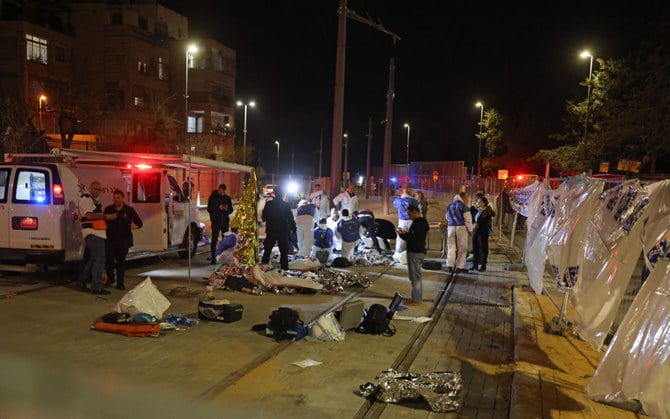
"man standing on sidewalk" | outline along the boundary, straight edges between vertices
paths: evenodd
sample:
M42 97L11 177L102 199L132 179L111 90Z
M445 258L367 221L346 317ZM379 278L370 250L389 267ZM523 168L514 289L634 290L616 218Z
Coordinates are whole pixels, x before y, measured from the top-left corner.
M426 250L425 248L426 236L429 230L428 224L425 218L421 214L421 209L417 206L409 206L407 210L412 223L407 231L401 228L397 229L398 235L407 243L407 257L408 273L411 284L411 300L405 300L405 305L419 305L422 301L422 264L425 257Z
M467 273L468 271L465 266L468 250L468 239L473 230L472 217L470 211L465 202L465 192L462 192L455 196L452 202L448 205L446 210L447 230L447 272Z
M400 196L395 199L393 203L394 207L397 209L398 215L398 228L408 231L412 223L412 221L408 213L408 208L411 206L419 207L419 202L414 197L414 191L409 185L403 185L400 189ZM405 250L405 241L400 237L396 239L396 247L395 251L396 255Z
M233 208L231 198L225 194L227 187L225 184L220 184L217 190L213 191L208 200L207 210L210 216L212 229L211 244L211 257L210 264L216 264L216 259L215 254L219 237L229 230L229 215L233 212Z
M107 282L106 287L113 285L116 281L116 288L120 290L126 290L124 283L126 258L129 248L133 246L133 237L132 230L140 228L143 226L142 220L134 209L124 202L124 193L117 189L113 194L113 204L105 208L103 214L116 214L116 219L107 222L106 259Z
M103 289L102 277L105 264L106 221L111 221L116 219L116 214L103 214L102 204L97 200L102 190L100 182L94 181L90 184L89 193L84 193L81 197L78 204L78 208L82 231L86 247L89 252L90 256L78 278L78 287L83 290L87 290L86 283L90 276L91 280L91 293L96 294L111 294L108 290Z

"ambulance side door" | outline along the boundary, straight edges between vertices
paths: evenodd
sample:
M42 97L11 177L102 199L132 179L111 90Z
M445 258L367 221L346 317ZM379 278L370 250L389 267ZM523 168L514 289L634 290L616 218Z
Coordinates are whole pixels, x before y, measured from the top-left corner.
M143 227L133 231L134 246L131 250L160 251L168 249L168 216L169 202L162 192L161 184L163 175L161 170L140 170L132 172L130 205L136 210L143 222Z

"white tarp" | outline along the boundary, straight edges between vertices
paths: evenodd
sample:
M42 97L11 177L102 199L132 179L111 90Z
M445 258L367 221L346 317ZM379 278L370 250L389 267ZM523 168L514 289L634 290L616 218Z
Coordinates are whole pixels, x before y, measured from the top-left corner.
M510 190L508 194L509 198L510 205L514 211L526 217L528 217L529 208L531 204L531 200L537 189L540 187L541 183L536 180L534 183L525 187Z
M607 190L600 196L600 203L587 228L582 257L576 283L571 294L571 299L574 309L573 329L597 350L601 347L613 323L641 251L641 235L643 224L640 220L648 204L648 196L644 187L636 180L629 180L616 187Z
M564 183L564 190L555 206L554 227L547 242L546 248L547 256L558 286L564 288L573 286L577 278L580 256L585 236L587 226L599 201L598 198L603 191L604 181L580 175L568 178Z
M670 401L667 397L670 381L670 252L669 245L670 239L670 179L652 184L647 188L649 193L649 207L646 214L642 236L646 266L650 269L650 274L625 316L594 375L586 387L586 395L591 399L608 402L623 402L633 400L639 400L645 412L652 417L670 417Z
M555 205L560 195L561 187L557 190L550 190L545 187L545 184L539 184L531 198L528 207L527 229L525 247L525 261L528 273L530 285L537 294L541 294L543 285L543 277L545 269L546 255L546 246L549 235L553 228L554 222Z

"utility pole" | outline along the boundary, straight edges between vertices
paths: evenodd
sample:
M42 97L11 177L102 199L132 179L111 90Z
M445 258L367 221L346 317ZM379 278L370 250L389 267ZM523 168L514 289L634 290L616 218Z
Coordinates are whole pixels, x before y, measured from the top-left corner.
M331 182L330 189L330 197L334 197L339 194L341 161L343 125L343 111L345 72L346 22L347 24L347 0L340 0L338 11L338 31L336 53L336 65L335 78L332 138L331 157L330 178Z
M339 188L341 181L340 176L342 143L343 133L343 112L346 46L346 21L348 17L370 26L392 37L395 44L400 37L385 29L380 23L376 23L358 15L347 7L347 0L340 0L338 10L338 30L336 54L335 85L332 140L331 163L331 188L330 192L333 197L339 193ZM385 147L389 148L385 153L389 154L388 164L390 164L390 137L387 144L387 140L385 138ZM390 136L391 129L387 126L388 135ZM388 183L388 179L384 181Z
M390 175L391 157L393 116L394 85L395 61L391 56L389 68L389 84L387 94L385 127L383 169L383 177L384 181L382 193L383 209L383 213L389 216L390 183L389 179Z
M366 185L365 190L365 195L367 200L369 198L370 188L370 182L371 160L371 155L372 133L372 119L370 116L368 124L368 132L367 137L368 141L367 146L366 179L365 184Z

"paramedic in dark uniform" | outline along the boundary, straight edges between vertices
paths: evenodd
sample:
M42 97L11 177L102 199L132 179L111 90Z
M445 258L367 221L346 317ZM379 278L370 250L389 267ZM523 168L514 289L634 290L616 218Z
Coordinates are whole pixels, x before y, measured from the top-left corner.
M289 242L288 238L290 230L295 229L295 221L290 207L288 203L281 199L281 189L275 188L274 192L275 198L265 204L262 214L262 218L266 225L266 237L264 241L264 251L261 261L264 265L269 263L275 241L278 245L280 253L280 265L282 270L288 270L288 262Z
M106 257L106 262L107 282L104 286L112 286L116 281L116 288L120 290L126 290L124 283L126 257L130 248L133 244L133 237L132 230L143 227L143 222L135 210L124 202L124 193L117 189L113 194L113 204L105 208L103 214L116 214L116 219L107 222Z
M212 229L211 244L211 257L210 264L216 264L216 250L219 237L229 230L229 215L233 212L233 208L231 198L225 194L227 187L225 184L220 184L217 190L213 191L208 200L207 210L210 216Z
M78 278L78 287L86 291L86 283L91 277L91 293L96 294L110 294L110 292L103 289L103 284L102 280L105 261L106 221L112 221L116 219L116 214L103 214L102 206L98 199L102 189L100 182L95 181L90 184L89 192L82 195L79 201L78 207L83 235L86 247L90 254L90 256Z

